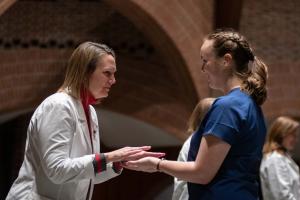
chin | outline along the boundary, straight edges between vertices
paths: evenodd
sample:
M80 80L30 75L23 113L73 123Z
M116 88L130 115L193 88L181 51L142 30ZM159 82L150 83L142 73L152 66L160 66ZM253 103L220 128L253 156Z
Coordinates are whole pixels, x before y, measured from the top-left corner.
M108 93L105 93L97 95L97 99L102 99L108 97Z

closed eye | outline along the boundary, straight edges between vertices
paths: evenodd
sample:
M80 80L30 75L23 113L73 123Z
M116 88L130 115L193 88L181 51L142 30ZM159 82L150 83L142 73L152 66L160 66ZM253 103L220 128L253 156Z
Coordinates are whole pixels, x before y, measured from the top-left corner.
M112 72L108 71L104 71L103 73L107 76L111 76Z

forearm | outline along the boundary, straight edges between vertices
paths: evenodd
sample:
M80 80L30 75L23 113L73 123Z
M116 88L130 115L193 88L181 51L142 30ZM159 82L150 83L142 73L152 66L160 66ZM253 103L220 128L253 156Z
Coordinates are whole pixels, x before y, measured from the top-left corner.
M63 184L63 183L76 181L88 178L93 178L94 176L94 169L92 164L93 156L91 155L87 155L82 157L77 158L55 159L51 159L51 161L46 159L42 161L42 165L45 173L51 181L57 184Z
M162 160L159 164L159 171L186 181L201 184L206 184L210 181L203 171L198 167L197 167L195 162L182 162L178 161Z

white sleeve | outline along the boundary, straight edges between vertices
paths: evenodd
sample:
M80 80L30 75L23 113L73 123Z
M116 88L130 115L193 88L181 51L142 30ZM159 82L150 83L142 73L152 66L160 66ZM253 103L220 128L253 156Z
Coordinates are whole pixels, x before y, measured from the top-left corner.
M268 160L267 170L268 172L268 180L270 188L270 191L276 199L273 200L297 200L292 191L291 178L290 180L291 175L286 165L288 164L281 158L277 157Z
M42 168L49 179L58 184L90 178L91 179L95 176L92 162L94 155L86 155L81 157L73 158L69 158L70 147L76 126L75 121L70 108L66 105L55 102L50 103L42 104L41 110L35 118L37 126L30 130L36 133L33 136L35 147L40 156Z
M116 173L113 169L112 167L112 163L108 163L106 167L107 167L106 170L96 174L95 178L94 179L94 183L97 184L104 182L121 174L121 171L120 173Z
M111 163L107 163L106 168L106 170L95 174L94 178L93 180L94 184L98 184L104 182L121 174L122 170L120 172L116 173L113 169L113 164ZM92 121L94 122L97 128L96 135L97 133L94 148L96 152L101 152L100 149L100 138L98 122L98 117L96 112L93 106L90 106L91 116ZM94 160L94 157L93 158Z
M188 153L190 145L191 137L191 135L184 143L179 153L178 159L176 160L181 161L182 161L186 162L188 158Z
M182 180L175 177L174 180L174 188L172 198L172 200L175 200L188 199L187 182ZM184 143L179 153L178 158L177 160L180 161L186 162L188 158L188 153L190 145L191 135Z

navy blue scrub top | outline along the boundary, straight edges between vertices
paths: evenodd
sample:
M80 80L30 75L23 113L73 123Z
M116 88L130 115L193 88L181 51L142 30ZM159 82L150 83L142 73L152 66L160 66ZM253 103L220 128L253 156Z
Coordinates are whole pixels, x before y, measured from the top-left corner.
M219 170L216 175L210 183L206 185L192 183L188 183L189 199L194 200L255 200L259 199L259 168L262 157L262 150L266 134L266 127L263 114L261 109L249 95L237 88L230 91L227 95L216 99L211 108L200 125L198 129L192 136L188 157L188 161L195 161L202 136L211 135L217 137L231 145L230 150Z

